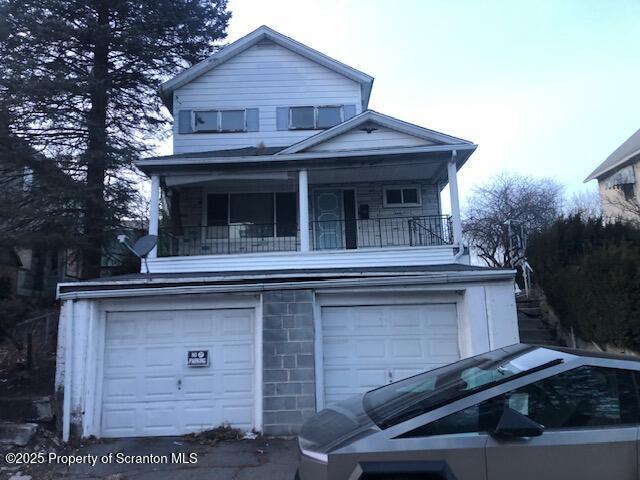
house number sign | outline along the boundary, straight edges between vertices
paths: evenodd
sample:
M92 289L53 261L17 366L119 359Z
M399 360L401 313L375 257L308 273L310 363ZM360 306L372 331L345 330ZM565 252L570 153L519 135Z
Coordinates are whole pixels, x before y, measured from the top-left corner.
M208 350L189 350L187 357L187 366L192 367L205 367L209 365L209 359Z

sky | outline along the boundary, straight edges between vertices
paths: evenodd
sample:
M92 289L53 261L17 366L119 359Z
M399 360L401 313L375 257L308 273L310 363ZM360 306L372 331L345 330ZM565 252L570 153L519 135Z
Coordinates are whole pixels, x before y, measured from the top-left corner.
M596 189L595 181L585 185L582 180L640 126L640 0L474 0L228 0L232 12L227 41L232 42L263 24L375 77L369 108L419 125L473 141L480 146L459 173L459 186L463 207L474 185L486 182L493 175L504 171L543 177L551 177L565 185L569 193Z

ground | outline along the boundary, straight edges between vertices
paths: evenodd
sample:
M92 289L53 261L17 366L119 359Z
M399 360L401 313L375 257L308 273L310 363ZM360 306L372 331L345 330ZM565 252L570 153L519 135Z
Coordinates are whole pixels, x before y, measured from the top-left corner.
M102 440L80 445L76 448L59 450L58 454L80 456L94 455L99 458L113 453L114 457L119 452L131 459L134 456L154 455L158 458L168 457L168 464L119 464L114 461L105 463L98 461L96 465L78 464L69 466L61 464L50 464L17 469L15 464L8 469L6 463L1 463L0 479L19 479L18 473L30 475L33 480L81 479L136 480L196 480L200 479L231 480L257 479L282 480L293 480L297 466L297 449L295 440L259 438L252 440L210 441L206 439L190 437L159 437L149 438ZM196 463L171 463L172 454L184 453L184 461L188 462L190 458L197 458ZM23 451L31 451L27 447Z

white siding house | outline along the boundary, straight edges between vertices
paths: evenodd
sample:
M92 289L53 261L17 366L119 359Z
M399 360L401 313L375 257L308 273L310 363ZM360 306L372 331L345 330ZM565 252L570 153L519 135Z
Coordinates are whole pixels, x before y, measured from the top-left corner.
M518 342L513 285L514 271L469 266L468 248L463 244L456 176L477 147L472 142L395 119L368 108L373 78L266 27L260 28L163 84L160 93L175 119L173 155L140 159L136 165L153 180L149 234L158 236L158 246L148 256L149 273L62 284L57 289L63 305L60 323L57 386L64 395L64 436L138 436L177 435L211 428L223 423L272 435L295 435L305 419L323 406L401 378L485 351ZM448 184L452 215L442 214L440 195Z

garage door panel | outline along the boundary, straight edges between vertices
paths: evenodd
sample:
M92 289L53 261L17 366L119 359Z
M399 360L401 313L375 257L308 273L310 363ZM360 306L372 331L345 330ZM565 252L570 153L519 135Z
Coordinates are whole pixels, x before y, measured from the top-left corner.
M165 401L178 399L178 394L177 385L178 381L175 375L163 375L161 376L145 376L139 386L140 396L139 394L140 400L147 402L152 401L164 400Z
M424 347L425 340L418 338L396 338L390 340L391 348L391 358L395 358L404 360L411 359L420 360L424 358L425 354L425 345Z
M143 335L147 342L171 342L172 339L175 339L178 333L178 329L176 323L172 317L164 315L157 318L150 318L151 316L142 319L143 331Z
M160 347L142 348L144 359L144 366L156 369L168 369L172 370L178 353L177 349L173 347L167 347L164 346Z
M243 374L231 372L222 376L222 382L221 384L224 390L228 395L235 394L249 394L253 389L254 378L252 374L248 373Z
M135 375L130 377L105 377L103 384L103 398L108 402L125 400L129 401L136 400L138 379Z
M154 312L116 312L107 314L103 380L101 434L106 437L162 435L178 435L213 427L227 421L236 428L254 428L254 383L255 375L254 316L253 309L221 309L217 310ZM209 354L209 367L187 367L187 354L189 350L207 350Z
M254 363L253 358L254 349L252 343L247 342L247 343L224 345L222 349L222 361L224 365L230 368L249 368Z
M385 359L387 348L385 339L364 339L359 341L353 340L350 341L357 353L361 358L374 359Z
M395 381L459 360L457 320L455 304L419 304L415 305L391 305L323 307L321 313L323 352L325 403L329 404L389 383L390 379Z

